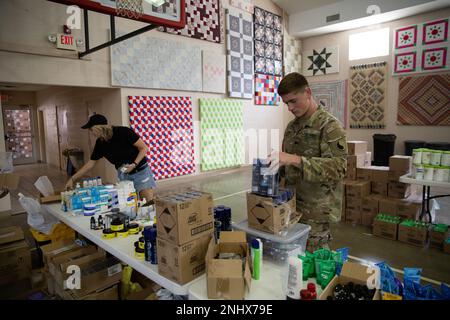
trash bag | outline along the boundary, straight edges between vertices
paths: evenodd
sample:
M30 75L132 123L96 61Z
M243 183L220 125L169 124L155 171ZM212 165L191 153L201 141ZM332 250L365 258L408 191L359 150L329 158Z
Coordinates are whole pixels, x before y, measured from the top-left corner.
M27 222L29 226L36 230L48 235L51 234L51 231L54 224L58 223L58 220L51 215L47 210L40 205L38 201L30 197L26 197L21 193L19 193L19 202L23 208L27 213Z

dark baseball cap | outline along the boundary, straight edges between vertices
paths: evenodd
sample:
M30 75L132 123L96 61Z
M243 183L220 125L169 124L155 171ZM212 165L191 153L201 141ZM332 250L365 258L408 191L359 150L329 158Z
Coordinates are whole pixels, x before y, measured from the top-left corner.
M91 128L96 125L107 125L107 119L103 115L97 114L95 114L91 116L86 124L81 127L83 129L87 129Z

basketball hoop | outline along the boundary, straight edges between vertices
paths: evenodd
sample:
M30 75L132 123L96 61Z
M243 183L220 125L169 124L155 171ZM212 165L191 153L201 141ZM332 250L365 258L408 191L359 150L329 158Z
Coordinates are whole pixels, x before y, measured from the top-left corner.
M141 3L145 0L116 0L116 9L117 15L130 18L139 19L143 14L143 3Z

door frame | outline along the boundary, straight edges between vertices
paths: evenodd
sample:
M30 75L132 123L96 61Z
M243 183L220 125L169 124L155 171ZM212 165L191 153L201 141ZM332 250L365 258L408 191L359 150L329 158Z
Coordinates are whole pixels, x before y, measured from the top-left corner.
M2 114L4 129L5 137L6 135L6 121L5 112L8 110L29 110L31 126L31 132L32 152L32 156L30 160L13 160L13 165L32 164L37 163L37 152L36 129L37 131L36 121L32 105L6 105L8 104L2 106ZM8 152L6 144L5 140L5 151Z

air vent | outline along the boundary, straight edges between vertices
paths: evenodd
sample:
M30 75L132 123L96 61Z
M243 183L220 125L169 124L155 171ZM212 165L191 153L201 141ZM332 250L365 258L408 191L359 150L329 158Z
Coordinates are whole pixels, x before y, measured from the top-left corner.
M336 14L334 15L328 16L326 17L326 21L327 23L340 20L340 14Z

